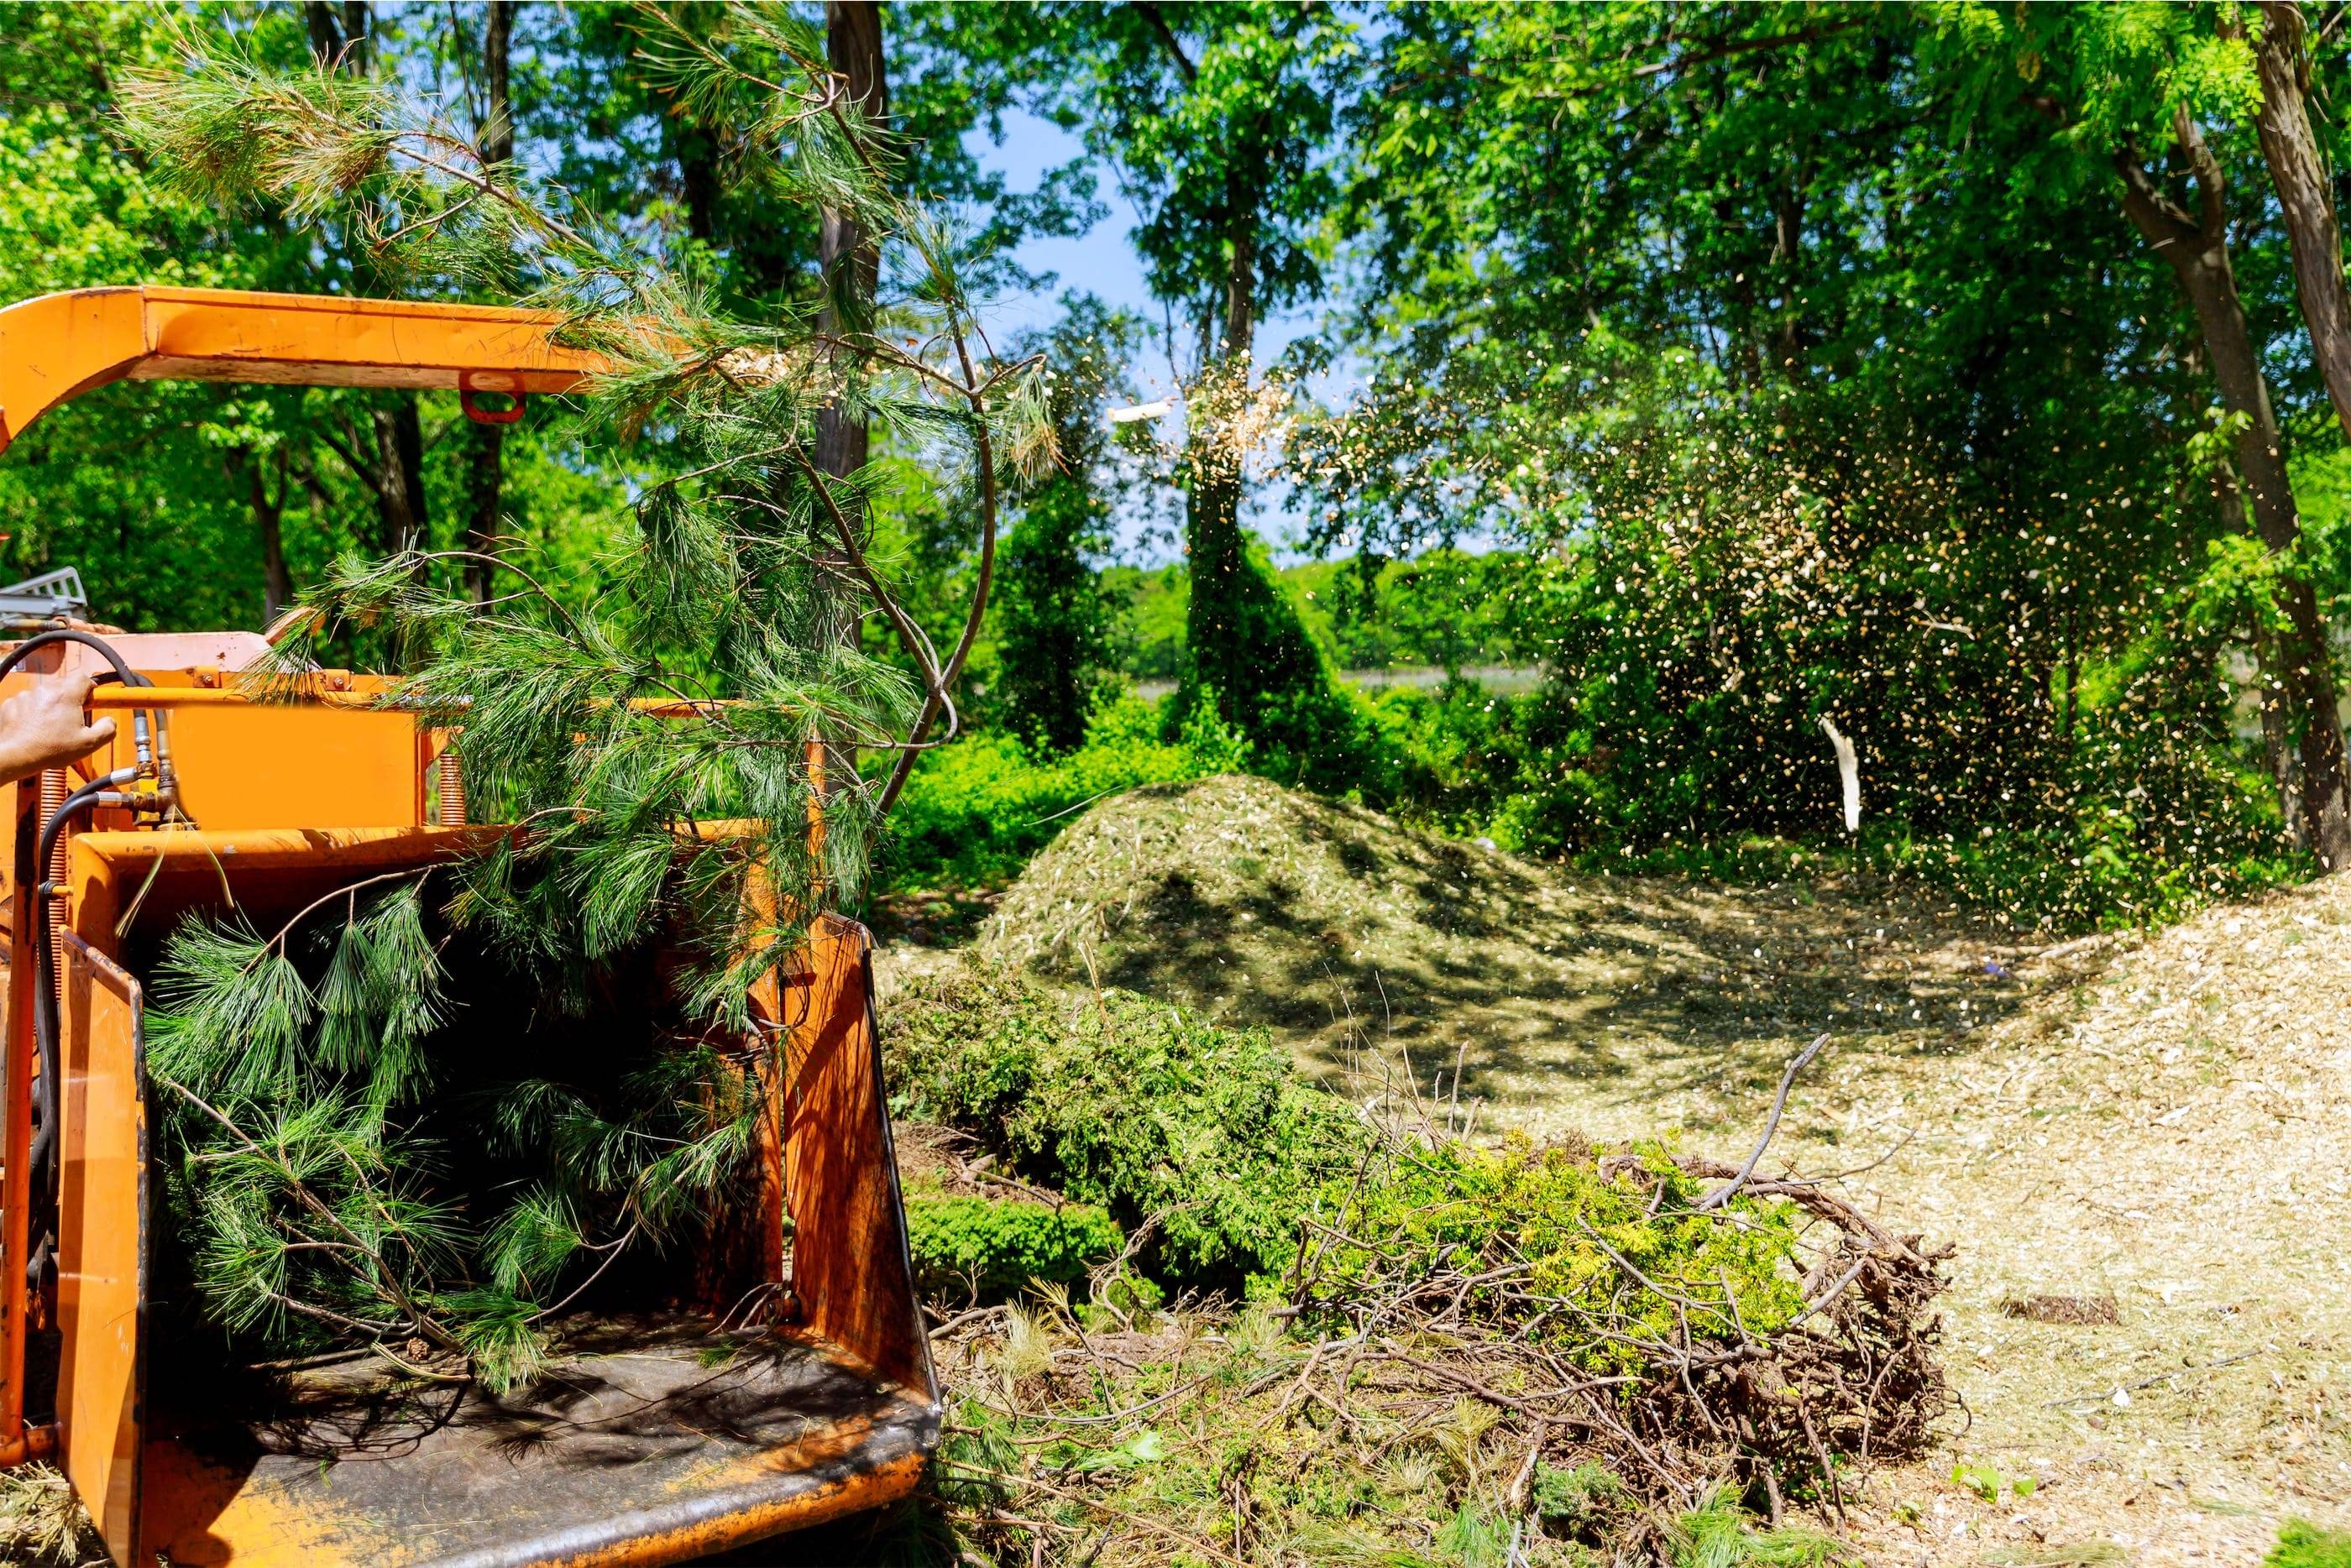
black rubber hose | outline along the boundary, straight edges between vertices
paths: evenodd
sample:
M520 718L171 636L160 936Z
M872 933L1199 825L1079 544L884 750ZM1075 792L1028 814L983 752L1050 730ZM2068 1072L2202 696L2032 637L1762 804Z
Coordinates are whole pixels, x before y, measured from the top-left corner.
M35 1111L38 1120L28 1158L28 1188L41 1203L44 1224L54 1209L54 1158L58 1133L58 1075L61 1070L57 1037L56 979L48 938L49 899L37 894L38 884L47 878L49 857L65 822L100 794L118 786L110 780L99 780L74 792L43 828L32 877L37 889L33 903L35 1032L39 1067ZM72 628L57 628L32 636L0 659L0 679L16 670L29 655L45 647L73 643L92 649L111 667L113 677L128 686L147 687L153 683L134 670L110 643L94 634ZM36 1287L48 1251L46 1231L34 1231L26 1272Z
M68 642L77 643L93 649L111 665L120 680L126 685L147 686L153 683L133 670L111 645L94 634L70 628L59 628L40 633L20 644L0 662L0 679L12 672L27 655L44 647Z
M32 934L36 952L34 1020L38 1070L35 1110L37 1121L27 1160L32 1194L38 1207L28 1228L27 1279L36 1289L51 1244L54 1217L53 1167L59 1127L61 1057L56 980L52 967L48 898L40 895L37 884ZM38 863L45 870L66 823L76 814L96 803L98 797L120 787L120 781L110 773L71 793L45 826L38 842Z

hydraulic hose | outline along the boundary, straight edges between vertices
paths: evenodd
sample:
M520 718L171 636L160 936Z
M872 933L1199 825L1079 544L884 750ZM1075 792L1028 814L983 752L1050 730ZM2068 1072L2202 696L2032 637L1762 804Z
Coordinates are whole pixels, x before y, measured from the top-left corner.
M48 929L51 889L45 881L34 901L36 970L34 1020L38 1070L35 1109L37 1121L27 1160L32 1189L39 1205L29 1226L28 1282L37 1290L54 1247L54 1163L59 1129L61 1060L57 991ZM113 792L141 775L135 765L108 773L70 794L45 826L38 840L37 864L47 868L66 824L77 814L96 805L122 805L124 797Z
M135 765L113 772L72 792L42 826L33 872L38 883L32 904L34 972L34 1017L37 1070L35 1112L37 1123L28 1158L28 1189L37 1206L28 1227L29 1252L26 1263L29 1284L37 1290L54 1249L55 1162L60 1118L57 980L50 940L52 887L48 886L49 862L67 822L95 804L122 804L125 798L112 792L159 765L155 749L161 725L152 728L146 709L133 710ZM91 649L110 666L110 674L99 677L138 688L153 685L101 637L74 628L57 628L27 639L0 660L0 679L16 670L30 654L43 648L72 642Z
M60 628L43 632L22 642L0 662L0 679L13 672L26 656L42 648L66 642L73 642L94 649L112 667L118 679L127 685L146 686L152 683L131 669L128 663L108 642L94 634L72 628Z

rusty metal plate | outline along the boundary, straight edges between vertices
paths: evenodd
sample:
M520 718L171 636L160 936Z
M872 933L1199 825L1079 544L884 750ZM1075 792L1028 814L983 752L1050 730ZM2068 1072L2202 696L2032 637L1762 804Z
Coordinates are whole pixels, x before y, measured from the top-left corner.
M855 1371L821 1342L778 1337L716 1339L684 1319L640 1318L575 1326L565 1338L571 1358L529 1393L496 1400L471 1384L420 1385L377 1359L309 1371L266 1394L256 1375L237 1393L182 1391L209 1401L205 1419L174 1413L161 1389L145 1457L143 1550L182 1565L503 1568L517 1564L676 1563L887 1501L911 1489L938 1436L939 1410L929 1399Z

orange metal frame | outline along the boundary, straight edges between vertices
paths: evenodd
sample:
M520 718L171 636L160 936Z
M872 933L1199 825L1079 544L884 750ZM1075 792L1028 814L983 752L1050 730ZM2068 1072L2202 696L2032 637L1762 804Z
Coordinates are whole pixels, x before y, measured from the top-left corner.
M120 379L212 379L258 383L452 389L507 393L559 393L571 389L603 367L597 356L557 344L551 336L560 318L547 313L494 307L141 286L76 291L43 296L0 310L0 452L47 410L91 389Z
M0 854L8 1023L0 1086L0 1465L55 1451L120 1563L173 1549L179 1514L199 1521L202 1563L413 1561L394 1540L353 1537L350 1520L322 1519L250 1490L206 1494L167 1445L143 1456L142 1372L150 1188L140 982L120 962L131 926L236 888L259 904L325 892L373 867L417 866L476 851L506 829L442 826L427 791L445 735L371 703L381 678L323 671L318 699L297 704L247 702L233 676L262 646L248 633L111 639L154 689L99 688L91 707L168 711L185 809L201 829L162 832L102 810L69 838L62 928L62 1117L57 1424L26 1428L27 1340L36 1310L25 1280L33 1065L31 888L16 883L17 854ZM127 377L561 393L598 372L596 358L554 341L555 317L509 309L141 286L59 294L0 309L0 451L50 409L81 392ZM904 1263L904 1227L871 1023L866 933L849 922L830 921L799 958L792 1006L773 981L762 1008L786 1041L768 1170L778 1266L786 1204L793 1233L793 1284L805 1329L926 1407L935 1435L936 1393ZM889 1501L915 1484L922 1454L893 1453L885 1462L829 1469L821 1484L597 1552L594 1561L671 1562ZM36 785L0 789L0 822L22 835ZM745 1484L802 1462L780 1455L735 1460ZM78 765L85 777L128 762L128 722L113 749ZM69 649L41 650L22 679L87 659Z

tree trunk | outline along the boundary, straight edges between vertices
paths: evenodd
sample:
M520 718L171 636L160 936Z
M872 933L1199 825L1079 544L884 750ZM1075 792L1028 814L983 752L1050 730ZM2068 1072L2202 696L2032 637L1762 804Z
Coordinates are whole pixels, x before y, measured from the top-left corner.
M282 514L289 493L287 454L282 446L277 452L277 487L275 496L271 496L262 464L254 461L248 449L238 447L229 450L228 465L233 478L241 471L247 481L249 504L260 540L263 560L265 608L264 626L271 625L292 604L293 592L283 547Z
M1778 264L1782 285L1782 318L1777 328L1775 347L1782 371L1794 371L1803 364L1808 348L1797 308L1797 280L1803 262L1802 169L1800 163L1773 192L1773 261Z
M397 392L370 410L376 448L374 463L360 472L375 493L382 547L388 551L423 547L429 535L427 504L422 474L422 432L413 392ZM353 78L366 78L374 67L370 8L362 0L347 0L340 8L325 0L308 0L304 13L313 51L320 64ZM381 296L390 289L362 246L346 235L346 257L356 290L363 296Z
M2298 300L2310 335L2314 361L2346 435L2351 435L2351 291L2346 291L2339 224L2331 185L2309 118L2306 99L2310 82L2304 19L2293 0L2269 0L2260 7L2263 25L2255 50L2263 91L2255 124L2290 244Z
M828 334L851 334L867 327L878 287L879 245L852 213L829 210L821 213L819 258L823 294L819 327ZM881 4L876 0L825 0L828 65L869 123L882 124L889 111ZM853 570L828 533L819 533L820 579L841 586L818 597L820 624L811 629L816 641L854 645L860 634L860 603L850 585ZM867 415L834 401L817 413L816 465L834 479L847 479L866 465L871 450ZM830 740L826 744L828 790L844 787L856 777L855 748ZM862 535L865 530L865 508L853 492L841 491L841 507L852 528Z
M821 217L820 263L825 286L820 327L830 334L863 327L878 285L879 248L852 213L826 211ZM876 0L826 0L828 64L845 84L847 95L871 121L880 122L889 112L880 6ZM845 478L865 464L869 449L869 431L865 416L835 406L819 412L817 463L828 474Z
M514 137L509 94L509 51L514 0L488 0L484 19L485 119L478 130L480 154L486 166L504 163L513 158ZM465 547L479 557L495 552L500 534L505 426L471 421ZM485 558L466 561L464 574L470 595L477 604L486 604L493 593L494 566Z
M381 546L387 554L424 547L427 511L422 476L422 429L413 394L401 394L388 406L379 406L370 411L376 443L376 462L371 474L382 531Z
M2294 568L2283 586L2287 628L2278 639L2278 676L2300 762L2303 817L2310 828L2311 845L2329 872L2351 865L2351 801L2346 801L2344 745L2329 641L2302 558L2300 519L2287 475L2279 427L2236 283L2227 240L2226 197L2220 170L2192 119L2182 109L2175 116L2175 133L2189 165L2201 212L2194 219L2171 200L2129 150L2117 153L2126 213L2153 250L2167 262L2195 312L2223 408L2242 421L2234 443L2237 468L2249 493L2255 531L2271 553L2288 555Z

